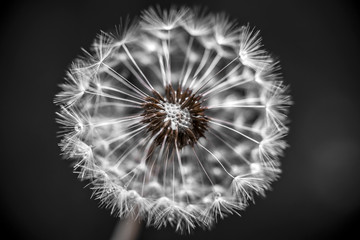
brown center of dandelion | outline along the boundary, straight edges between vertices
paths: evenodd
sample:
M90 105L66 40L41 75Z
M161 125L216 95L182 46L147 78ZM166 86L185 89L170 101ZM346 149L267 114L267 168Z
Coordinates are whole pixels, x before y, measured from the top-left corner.
M161 96L158 92L154 91L152 97L147 97L146 102L143 106L144 110L143 117L144 115L143 123L148 123L148 130L155 138L154 142L158 145L165 143L173 144L177 144L178 148L181 148L187 145L194 145L200 137L204 137L204 134L207 129L207 124L208 120L204 113L205 108L201 106L201 96L193 94L191 89L186 89L184 92L180 87L175 91L171 86L167 86L165 90L165 96Z

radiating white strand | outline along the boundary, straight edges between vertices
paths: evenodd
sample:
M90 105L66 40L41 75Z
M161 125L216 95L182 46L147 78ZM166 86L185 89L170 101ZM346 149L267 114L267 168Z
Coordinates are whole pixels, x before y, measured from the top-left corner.
M138 119L142 119L144 117L140 115L132 115L134 116L129 116L113 119L108 121L100 122L102 123L91 124L92 127L99 127L108 125L117 124L122 122L126 122L131 121ZM90 125L89 123L88 125Z
M169 29L167 33L168 35L168 36L166 40L162 40L162 45L165 59L166 67L166 72L168 86L172 84L171 79L171 65L170 52L169 54L170 48L170 31Z
M139 74L134 68L133 66L126 61L124 61L124 64L127 68L135 77L135 79L137 79L142 85L143 86L147 89L148 89L148 91L152 92L152 90L149 86L143 79Z
M155 163L160 159L157 157L153 157L153 161L151 165L150 170L145 173L146 175L148 172L148 175L146 179L149 181L150 181L152 174L153 169L155 165ZM154 177L156 177L155 174Z
M136 92L140 95L144 97L148 97L149 95L144 92L137 87L127 79L120 74L109 66L106 65L109 71L106 71L108 74L118 81L131 89L135 92Z
M214 157L224 170L230 177L234 178L234 176L228 172L224 166L221 162L215 155L216 154L214 154L204 146L200 143L198 142L197 144L205 150Z
M223 108L264 108L267 106L261 105L246 105L234 104L231 103L227 104L217 105L209 106L208 109Z
M237 154L243 161L249 165L250 165L250 161L237 151L236 150L233 146L231 146L228 142L218 135L211 131L209 131L211 134L221 141ZM223 132L213 129L219 133L224 135L224 137L230 137Z
M211 85L209 90L201 94L201 95L205 97L208 94L214 91L218 91L217 90L225 85L230 84L228 83L232 81L225 81L229 79L230 78L228 77L237 72L236 71L242 66L238 65L235 67L228 73L218 81ZM210 80L212 80L211 78Z
M266 106L262 104L257 104L260 102L260 98L244 98L242 99L230 101L225 102L225 103L207 106L207 109L226 108L238 107L239 108L266 108Z
M183 77L182 84L182 89L185 89L186 84L192 71L194 66L194 62L192 62L188 65L185 76Z
M235 127L238 128L248 131L255 133L260 135L260 132L252 127L241 125L235 124L232 122L227 121L219 119L212 117L209 118L212 120L220 123L224 123Z
M100 96L98 95L105 97L121 101L128 102L140 105L143 105L141 104L143 103L132 100L127 99L113 96L113 95L102 93L100 93L87 91L85 92L93 95L98 96Z
M122 107L128 108L132 108L143 109L143 107L139 105L123 104L124 103L112 102L102 102L98 104L99 109L101 107L107 107L111 106L118 107L124 108Z
M166 143L167 136L165 134L165 136L162 143L159 151L159 155L156 157L155 158L155 159L151 167L150 171L149 176L148 178L150 179L152 171L154 164L157 160L159 160L158 167L159 169L161 165L161 163L160 162L163 156L164 150ZM158 177L156 176L154 175L154 177Z
M162 76L163 87L165 88L167 84L166 81L166 74L164 64L162 55L159 53L158 52L158 56L160 68Z
M239 134L240 135L252 141L257 144L260 144L260 142L250 137L249 136L234 129L225 125L218 123L214 121L210 120L209 122L219 126L223 127L232 131Z
M206 64L209 58L210 54L210 50L206 48L205 47L204 54L203 52L202 58L199 64L197 69L194 74L194 78L196 78L200 72Z
M121 139L123 139L137 132L142 130L149 125L147 124L141 127L134 130L125 134L122 134L113 138L107 139L107 141L110 145L111 144ZM136 126L140 123L136 123L131 127L133 128L138 127ZM130 129L132 128L128 127L127 126L126 130L124 129L123 131L129 130ZM109 155L111 155L110 152ZM118 134L120 133L119 131Z
M102 97L101 94L97 94L96 96L95 94L95 103L92 105L94 106L93 110L93 114L96 115L98 114L99 107L99 103L102 101L100 101ZM103 90L99 89L99 92L102 93L102 91Z
M173 179L172 182L172 194L173 202L175 202L175 165L174 156L174 152L172 152L171 156L171 160L173 164L173 168L171 169L173 169L172 174Z
M138 148L138 146L142 144L146 141L148 141L148 137L145 137L143 138L128 151L125 150L123 154L117 159L117 162L114 166L114 168L118 168L123 161L124 161L127 156L137 148Z
M145 102L144 98L141 98L126 92L118 89L112 88L114 87L101 86L101 89L104 89L120 93L130 97L134 98L143 102Z
M220 70L213 75L200 86L196 92L196 93L198 92L204 87L213 79L219 74L227 68L234 62L239 58L237 57L236 57ZM202 77L197 84L197 86L201 84L206 78L213 70L215 66L217 63L213 66L213 62L208 69ZM216 58L217 62L221 59L221 58L220 54L219 56L218 54L214 59L215 60Z
M165 157L165 164L164 168L163 183L164 194L166 195L166 176L168 163L169 157L169 145L170 147L169 143L166 147L165 154L166 152ZM167 136L165 136L163 144L165 142L165 138L167 138Z
M179 79L180 79L179 84L179 86L182 86L183 76L184 78L185 69L189 60L190 55L192 46L193 44L194 37L192 36L190 36L187 46L186 53L183 64Z
M210 99L217 94L218 94L232 88L248 83L252 81L253 81L253 79L249 79L247 80L241 81L227 87L223 89L217 91L211 95L204 99L204 101L208 101L206 100Z
M107 154L105 158L107 159L112 155L125 144L135 137L136 136L140 134L143 130L139 131L132 131L131 134L127 134L127 138L115 147ZM116 165L117 167L117 164Z
M183 171L183 168L180 154L179 150L177 146L177 140L175 140L175 145L176 153L178 161L180 172L181 177L182 181L183 184L185 188L187 187L187 183L186 183Z
M214 187L214 184L209 175L204 167L195 151L194 147L192 147L192 149L197 160L202 169L207 177L207 178L213 187Z
M100 35L99 38L99 42L100 42L99 46L96 47L96 53L95 53L98 58L97 60L96 58L96 63L89 65L85 67L85 66L78 69L74 69L74 70L79 71L83 71L86 69L92 68L95 67L96 69L94 73L97 74L101 65L102 64L103 64L106 59L110 54L112 51L112 47L110 47L108 48L106 53L104 55L103 50L103 35ZM82 49L84 53L88 55L90 58L94 59L94 56L84 49Z
M282 131L282 130L287 128L283 122L283 121L278 118L272 111L267 108L266 111L267 109L266 113L267 117L271 120L277 129L278 131Z
M214 69L218 63L221 59L222 58L221 55L217 54L213 59L211 63L207 69L206 70L204 74L203 73L201 77L197 82L196 80L196 84L195 84L195 79L199 78L195 75L192 82L189 87L192 88L193 85L196 85L194 87L194 88L201 84L210 74ZM196 91L197 93L201 88L202 87Z
M129 51L125 44L122 45L122 46L128 56L133 63L134 65L145 80L149 86L152 90L155 90L153 86L151 85L149 81L144 74L138 65Z
M143 165L146 165L146 162L150 157L155 149L154 147L150 153L149 151L151 147L152 147L154 142L156 138L164 129L165 128L162 128L150 139L147 145L145 150L144 151L146 154L143 156L141 161ZM146 172L145 172L143 177L142 184L141 192L141 196L143 196L145 183L146 177Z

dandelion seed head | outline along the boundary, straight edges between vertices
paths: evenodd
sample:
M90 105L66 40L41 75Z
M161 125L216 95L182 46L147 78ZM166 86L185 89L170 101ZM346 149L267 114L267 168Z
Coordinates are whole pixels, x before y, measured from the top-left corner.
M91 182L94 198L99 199L101 205L110 209L112 214L121 217L133 216L144 220L148 225L156 227L172 226L176 231L187 232L196 227L211 228L215 223L229 214L238 214L258 195L263 195L280 173L280 157L287 145L284 139L288 131L287 109L292 103L288 93L288 88L281 79L279 61L273 59L262 46L259 32L248 25L242 26L225 14L213 14L198 8L190 9L185 7L165 9L154 7L142 12L140 20L123 19L113 32L100 32L89 51L84 51L84 56L77 58L69 68L65 83L60 85L62 91L56 95L54 102L60 107L56 120L60 125L60 146L64 156L74 160L74 170L80 178Z

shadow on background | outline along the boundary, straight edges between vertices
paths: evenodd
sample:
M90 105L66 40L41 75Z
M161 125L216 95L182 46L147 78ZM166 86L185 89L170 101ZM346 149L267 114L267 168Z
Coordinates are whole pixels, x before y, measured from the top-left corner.
M348 234L357 234L360 203L359 99L358 95L359 43L359 16L354 4L332 1L322 4L311 1L219 1L193 1L201 5L206 5L212 11L225 11L244 25L248 22L260 29L267 49L280 57L286 83L290 84L295 104L291 109L290 117L292 121L287 139L291 146L282 160L283 172L281 179L273 185L274 191L268 192L266 199L256 198L256 205L252 205L240 216L231 216L219 222L211 232L197 230L190 236L180 236L171 229L156 230L151 228L143 229L139 239L305 239L338 238ZM62 82L66 69L73 59L81 53L80 47L88 48L98 31L111 29L118 23L121 16L137 16L142 9L160 2L164 2L163 6L170 6L167 1L80 1L75 3L55 2L15 2L4 7L1 19L1 151L1 232L4 236L8 233L11 239L109 239L117 220L107 210L98 208L98 201L90 200L91 190L83 187L88 183L78 181L68 162L61 160L56 137L57 126L54 121L56 109L52 102L54 94L58 92L57 84ZM175 1L179 6L185 1Z

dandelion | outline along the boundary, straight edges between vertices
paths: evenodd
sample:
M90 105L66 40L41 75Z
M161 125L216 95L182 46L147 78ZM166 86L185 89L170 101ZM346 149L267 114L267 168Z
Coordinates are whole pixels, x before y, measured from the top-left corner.
M288 89L281 80L279 64L263 48L258 32L248 26L242 26L224 14L208 14L200 9L176 8L162 10L158 7L144 11L138 22L125 19L113 33L100 33L89 52L85 51L85 56L75 60L68 71L67 82L61 85L62 90L56 97L54 102L60 106L57 122L61 125L61 148L65 156L75 160L74 167L81 179L90 180L96 198L113 213L120 217L135 217L144 220L148 225L158 227L170 225L180 232L189 231L197 226L210 229L217 220L233 213L237 214L253 201L255 195L264 195L271 183L278 178L280 171L279 158L287 145L283 139L287 132L287 108L292 103L287 93Z

